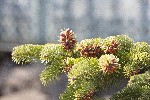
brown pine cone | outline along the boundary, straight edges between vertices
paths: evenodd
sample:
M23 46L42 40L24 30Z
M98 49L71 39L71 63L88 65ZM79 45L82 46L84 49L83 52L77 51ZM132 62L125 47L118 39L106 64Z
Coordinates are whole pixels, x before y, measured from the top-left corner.
M103 52L100 46L98 46L90 45L92 46L88 46L82 47L79 49L81 56L88 57L99 57L99 55L103 53Z
M70 30L69 28L63 31L62 29L62 32L60 34L60 40L59 41L62 45L65 50L67 50L72 51L70 50L74 49L76 42L74 34L75 33L71 31L73 30Z
M118 61L120 60L117 58L112 54L105 54L107 55L102 55L99 59L99 65L101 69L104 73L106 73L110 74L115 72L119 66Z
M106 53L109 54L114 54L118 49L118 45L119 45L116 41L112 40L111 44L109 44L111 45L106 48Z

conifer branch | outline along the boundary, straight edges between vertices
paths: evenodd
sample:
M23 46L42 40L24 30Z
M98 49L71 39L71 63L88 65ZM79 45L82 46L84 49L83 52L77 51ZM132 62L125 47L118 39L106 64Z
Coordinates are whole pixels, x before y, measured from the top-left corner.
M40 58L40 53L43 47L42 45L36 45L30 44L27 44L19 46L13 48L12 55L12 60L18 64L22 63L22 64L30 62L39 60Z
M68 84L66 90L60 96L60 100L102 100L94 94L97 91L102 91L105 89L117 84L119 80L126 78L130 78L130 80L126 87L121 90L110 98L112 100L150 100L150 70L150 54L150 45L145 42L139 42L135 43L132 39L124 35L111 36L104 39L99 38L82 40L82 41L77 43L74 32L70 29L62 30L59 39L60 44L51 44L39 45L27 44L15 47L12 52L12 60L18 64L22 63L22 64L34 61L41 61L46 67L40 75L40 79L44 85L45 85L59 78L62 73L66 73L68 80Z
M56 60L54 61L49 65L50 64L45 65L47 66L45 69L45 71L44 69L40 75L40 79L42 82L42 84L47 85L48 83L53 81L59 78L59 77L62 73L63 72L62 69L62 65L63 67L62 63L64 62L58 62L60 61Z
M145 72L147 73L141 74L134 76L131 77L129 82L127 86L127 87L124 88L112 97L110 100L150 100L150 71Z

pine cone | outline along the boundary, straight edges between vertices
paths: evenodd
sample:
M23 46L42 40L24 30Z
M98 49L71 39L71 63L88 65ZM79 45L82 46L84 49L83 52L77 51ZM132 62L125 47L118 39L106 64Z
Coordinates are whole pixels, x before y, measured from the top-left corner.
M116 58L115 57L113 54L108 55L110 54L105 54L107 55L102 55L99 59L99 63L101 70L105 73L111 74L112 73L116 71L119 66L118 61L120 60Z
M106 52L108 54L113 54L119 49L117 48L119 44L114 40L113 39L110 45L110 46L107 47Z
M80 47L82 48L78 49L80 52L81 56L90 57L99 57L99 55L103 53L103 52L100 46L96 46L92 45L90 46Z
M65 50L69 50L70 51L75 47L76 41L74 36L74 32L71 31L73 30L70 30L69 28L63 31L62 29L62 32L60 34L60 40L59 41L62 45Z

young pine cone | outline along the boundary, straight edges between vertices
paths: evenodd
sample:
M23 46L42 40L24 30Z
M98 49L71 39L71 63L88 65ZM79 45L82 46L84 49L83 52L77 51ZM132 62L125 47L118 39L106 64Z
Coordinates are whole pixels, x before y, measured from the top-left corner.
M95 45L91 46L93 45L89 46L82 47L79 49L81 56L88 57L99 57L99 55L103 53L103 52L100 46L93 46Z
M119 49L117 48L119 44L115 41L113 39L110 45L110 46L107 47L106 52L108 54L113 54Z
M105 54L107 55L102 55L99 59L99 65L101 69L104 73L106 73L110 74L116 71L119 66L118 61L120 60L117 58L112 54Z
M65 50L67 50L71 51L75 46L76 42L74 34L75 33L71 31L73 30L70 30L69 28L65 30L60 33L60 40L59 41L62 45Z

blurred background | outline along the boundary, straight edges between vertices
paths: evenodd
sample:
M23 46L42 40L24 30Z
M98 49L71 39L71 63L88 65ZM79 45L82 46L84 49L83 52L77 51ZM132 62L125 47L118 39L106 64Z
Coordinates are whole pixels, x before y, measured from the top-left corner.
M61 29L66 28L72 29L75 33L78 41L88 38L94 38L98 37L105 38L108 36L120 34L125 34L132 38L135 41L145 41L150 43L150 0L0 0L0 100L54 100L58 100L58 96L65 88L67 81L66 75L62 75L60 80L50 84L44 88L39 79L39 75L44 68L42 64L38 63L34 63L30 65L17 65L11 61L11 54L12 48L18 45L30 43L35 44L58 43L58 38ZM104 93L104 95L107 94L108 96L112 94L112 93Z

